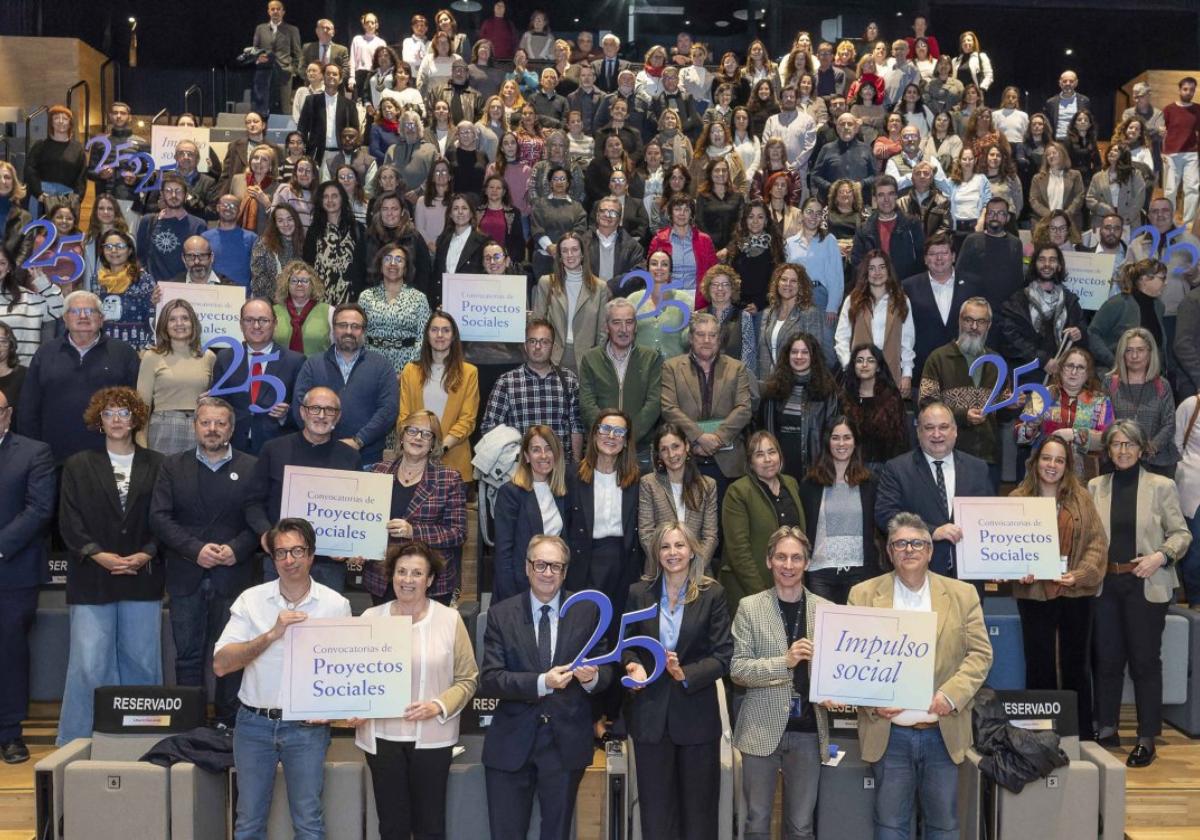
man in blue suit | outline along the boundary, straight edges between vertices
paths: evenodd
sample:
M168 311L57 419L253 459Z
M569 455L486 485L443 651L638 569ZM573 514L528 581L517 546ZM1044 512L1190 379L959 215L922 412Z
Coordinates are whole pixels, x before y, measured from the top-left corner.
M30 655L28 638L36 614L38 587L45 577L44 537L53 513L56 490L54 459L48 444L12 433L11 428L13 410L4 394L0 391L0 675L0 752L5 763L13 764L28 761L29 753L22 739L21 724L28 712Z
M598 610L590 603L576 604L565 616L559 613L566 596L562 589L570 556L566 543L557 536L536 536L531 540L525 560L531 591L508 598L488 610L481 674L481 693L500 700L485 738L482 759L485 767L490 833L495 838L527 837L535 792L539 798L542 840L565 840L569 837L578 786L594 755L590 694L604 690L612 677L611 666L569 666L587 643L598 620ZM590 655L602 653L603 642Z
M953 413L942 402L930 402L921 409L917 419L918 449L889 460L880 474L875 506L875 520L884 531L892 517L901 512L916 513L929 525L935 545L930 569L939 574L956 577L956 545L962 540L962 529L953 522L953 499L960 497L987 497L997 495L986 462L972 455L955 451L957 427Z
M238 451L257 456L266 442L295 429L289 410L296 379L305 359L303 354L274 344L273 338L277 321L272 305L263 298L251 298L241 307L240 318L244 351L239 365L230 375L226 385L238 386L246 382L252 374L274 376L285 385L285 391L282 395L269 383L250 380L248 389L221 395L235 410L235 424L232 445ZM220 382L235 360L234 351L224 348L218 351L213 373L213 383ZM265 363L257 361L260 356L273 352L279 353L279 359ZM262 413L250 412L251 404L270 410Z

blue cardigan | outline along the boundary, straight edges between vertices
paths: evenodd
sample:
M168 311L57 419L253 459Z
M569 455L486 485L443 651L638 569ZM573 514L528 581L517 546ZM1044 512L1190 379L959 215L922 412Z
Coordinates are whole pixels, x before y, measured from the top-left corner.
M316 387L327 387L339 394L341 402L341 414L333 435L335 439L356 438L361 444L360 452L363 465L370 465L382 460L385 439L397 422L399 410L399 386L395 370L387 359L378 352L363 348L351 371L348 381L343 379L336 357L337 348L331 347L322 354L310 357L306 360L297 377L294 392L293 411L298 425L303 429L303 422L299 410L307 392Z

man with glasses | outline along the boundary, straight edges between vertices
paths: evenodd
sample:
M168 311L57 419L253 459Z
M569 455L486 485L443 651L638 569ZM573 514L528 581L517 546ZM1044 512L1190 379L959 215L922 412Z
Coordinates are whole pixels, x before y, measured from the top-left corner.
M822 42L817 46L816 55L818 65L815 77L815 89L812 95L829 98L833 96L844 97L848 89L849 82L845 70L833 65L835 50L834 45L828 42Z
M254 232L243 228L239 221L240 202L235 195L226 193L217 200L218 224L214 227L204 232L202 237L208 244L211 256L212 273L217 277L219 282L236 284L248 290L250 286L250 265L251 251L259 236ZM185 241L185 261L187 263L188 245Z
M214 256L212 246L208 238L202 235L189 236L183 245L182 258L185 267L184 271L170 278L170 282L183 283L233 285L233 280L214 271Z
M184 205L189 186L182 177L174 173L163 173L161 183L160 208L157 214L143 216L138 225L136 236L137 253L142 266L158 282L173 280L187 268L183 258L185 240L193 236L198 237L208 229L204 220L188 213Z
M36 615L38 593L45 561L45 537L56 503L56 484L53 455L48 444L12 433L13 410L6 395L0 390L0 558L0 672L5 676L0 690L0 756L6 764L17 764L28 760L29 752L22 738L21 722L28 716L30 651L28 638Z
M346 303L335 308L332 317L332 346L324 353L307 359L296 379L295 392L297 401L302 402L307 392L314 387L326 387L339 396L341 410L333 433L342 442L361 452L364 468L369 469L382 459L385 439L395 426L399 412L399 391L395 369L383 354L366 348L367 314L357 303Z
M1114 255L1113 271L1109 291L1110 297L1120 293L1119 276L1127 251L1127 246L1124 240L1125 227L1123 218L1116 211L1109 211L1095 222L1096 227L1083 233L1082 244L1076 249L1094 253Z
M584 429L580 412L579 380L574 371L554 365L551 360L555 331L553 325L544 319L532 318L527 323L525 334L525 364L502 375L492 390L480 428L482 436L501 424L509 426L523 434L531 425L548 425L561 441L571 441L567 456L577 464L581 459Z
M875 518L877 526L884 529L896 514L906 512L918 514L932 529L932 568L939 574L955 577L956 545L962 538L962 528L953 522L953 500L959 497L991 497L996 495L996 488L990 476L987 464L979 458L956 450L958 431L954 412L943 403L932 401L924 405L917 417L918 448L889 460L880 471L875 508Z
M915 357L913 370L919 377L924 369L925 361L934 350L957 337L958 314L964 301L977 293L973 279L956 271L951 235L945 232L938 232L929 237L924 244L925 271L902 280L902 287L911 309L915 336Z
M809 702L809 685L817 604L829 602L804 588L804 574L811 559L811 544L802 527L782 526L768 540L765 562L774 579L773 587L740 600L733 624L734 649L730 672L733 681L747 690L737 718L733 741L743 758L743 789L747 809L745 833L746 838L769 838L778 775L784 777L784 823L789 826L789 836L812 838L822 756L828 755L830 727L827 708Z
M991 308L984 297L976 296L964 300L958 316L958 337L932 351L921 369L919 390L921 403L933 401L944 403L953 412L960 431L956 448L988 463L992 482L998 484L1000 454L998 412L983 414L982 409L987 403L1000 372L995 365L986 364L972 376L969 372L971 366L980 356L996 352L985 344L993 318ZM1010 395L1011 389L1006 387L997 399L1003 399ZM1005 423L1005 430L1011 434L1011 428Z
M235 838L266 837L277 766L282 763L294 835L307 838L326 837L322 801L326 753L331 739L328 720L283 721L279 701L282 691L285 645L281 643L287 628L310 618L344 618L352 615L349 601L311 576L316 538L312 525L302 518L282 519L264 535L264 542L278 576L273 580L247 589L233 602L230 618L214 648L213 669L219 678L242 672L233 748L238 788Z
M894 571L857 584L850 592L849 604L854 606L937 613L937 631L934 654L934 694L928 709L859 706L858 729L862 758L871 764L876 787L874 816L876 837L908 837L916 801L920 802L926 838L941 840L958 837L957 794L958 768L972 742L972 711L974 699L990 669L993 655L977 592L973 586L929 572L934 540L926 523L914 513L898 513L887 520L887 547Z
M314 387L298 400L301 431L281 436L267 442L262 448L252 476L252 486L246 512L247 520L255 533L261 535L262 547L267 551L266 536L281 513L284 471L286 466L295 466L354 471L362 470L361 456L355 448L333 437L341 412L341 404L336 392L326 387ZM312 576L337 592L345 590L345 559L318 556L312 568ZM268 579L274 576L276 569L268 564L264 569Z
M482 660L480 694L500 700L485 737L482 758L485 767L490 834L497 839L527 837L535 792L539 799L542 838L561 838L569 835L579 782L594 757L591 696L604 690L613 676L611 666L581 666L573 669L569 666L584 649L599 618L593 602L577 603L564 615L559 612L569 594L562 591L571 551L560 537L540 535L530 541L525 558L530 590L493 605L488 612ZM602 639L587 655L599 656L606 646Z
M586 234L587 244L587 253L592 273L608 283L611 294L615 297L624 293L620 284L625 275L633 269L645 269L645 253L641 243L621 226L623 204L630 205L637 200L627 196L624 201L616 196L609 195L597 200L594 211L595 223ZM610 180L626 176L619 172L614 172Z
M183 139L177 142L174 150L175 173L184 179L187 185L187 192L184 203L186 210L193 215L208 220L216 219L215 206L218 194L216 179L211 175L199 172L198 167L200 156L199 146L193 140ZM135 204L135 209L144 214L156 214L160 208L161 190L141 194Z
M17 426L25 435L49 444L59 466L69 456L82 450L102 450L104 438L100 431L87 428L82 418L93 393L103 388L115 386L136 387L139 365L138 354L128 343L103 335L104 319L100 299L90 291L77 290L68 295L64 303L65 335L43 342L33 357L24 381L18 406Z
M150 511L150 526L163 548L171 624L176 651L176 683L189 686L205 686L204 663L229 618L231 604L252 582L252 561L258 545L258 534L250 527L245 514L257 458L235 450L230 443L234 430L234 408L220 397L201 397L193 419L197 447L163 458L154 488ZM212 701L216 711L215 722L235 726L240 674L218 677Z
M1008 231L1010 212L1007 199L994 197L986 203L984 231L967 234L960 247L957 261L958 271L973 278L995 313L1023 285L1023 246L1019 238ZM994 343L998 338L994 331L989 337Z
M273 342L277 319L271 302L261 298L252 298L242 305L240 316L243 352L238 357L238 369L229 376L228 383L239 390L224 396L236 413L232 442L235 449L257 456L265 443L278 437L286 430L295 428L290 410L296 379L305 361L304 355ZM213 369L213 382L221 381L235 360L235 350L225 347L218 350ZM268 374L284 384L283 394L265 378ZM293 274L292 282L305 275L298 271ZM266 360L267 355L278 354L278 359ZM251 411L252 406L261 410Z

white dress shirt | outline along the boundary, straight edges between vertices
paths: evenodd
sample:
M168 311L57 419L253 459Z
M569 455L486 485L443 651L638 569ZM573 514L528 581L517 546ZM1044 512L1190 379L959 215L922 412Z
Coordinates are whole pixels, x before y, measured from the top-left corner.
M835 351L843 367L849 367L853 327L849 319L849 313L851 298L847 296L840 311L835 336ZM912 377L915 358L915 329L910 305L901 328L900 343L900 352L901 376ZM872 304L871 330L873 343L882 348L884 344L887 323L889 295L885 293Z
M623 536L624 530L622 526L622 492L617 483L617 474L593 471L593 512L594 518L592 539Z
M932 612L929 577L927 573L921 588L915 591L910 589L897 575L894 580L893 609L898 610ZM905 710L891 720L891 724L901 726L910 726L921 723L936 723L939 717L924 710Z
M953 271L946 282L939 282L930 276L930 286L932 295L938 308L940 317L943 324L948 324L950 317L955 285L955 277Z
M336 124L336 115L338 94L330 95L324 92L326 113L325 128L325 146L326 150L339 148L340 146Z
M463 232L453 234L448 244L446 264L446 272L453 273L457 271L462 252L465 246L467 240L472 232L472 228L468 226Z
M923 452L927 462L930 473L936 483L936 472L935 460L941 460L944 479L946 486L947 503L949 507L948 513L953 517L953 501L955 497L955 489L956 485L954 459L953 452L941 459L936 459Z

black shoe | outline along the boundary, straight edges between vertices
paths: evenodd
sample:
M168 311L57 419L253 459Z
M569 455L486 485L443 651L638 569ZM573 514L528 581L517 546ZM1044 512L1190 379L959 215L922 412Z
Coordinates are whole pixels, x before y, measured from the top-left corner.
M18 764L29 760L30 756L28 749L23 740L19 737L0 746L0 753L2 753L3 761L8 764Z
M1104 748L1115 749L1121 747L1121 739L1119 733L1115 733L1105 736L1096 738L1096 743Z
M1142 744L1137 744L1128 756L1126 763L1127 767L1134 768L1143 768L1148 766L1156 759L1156 751L1153 747L1148 747Z

